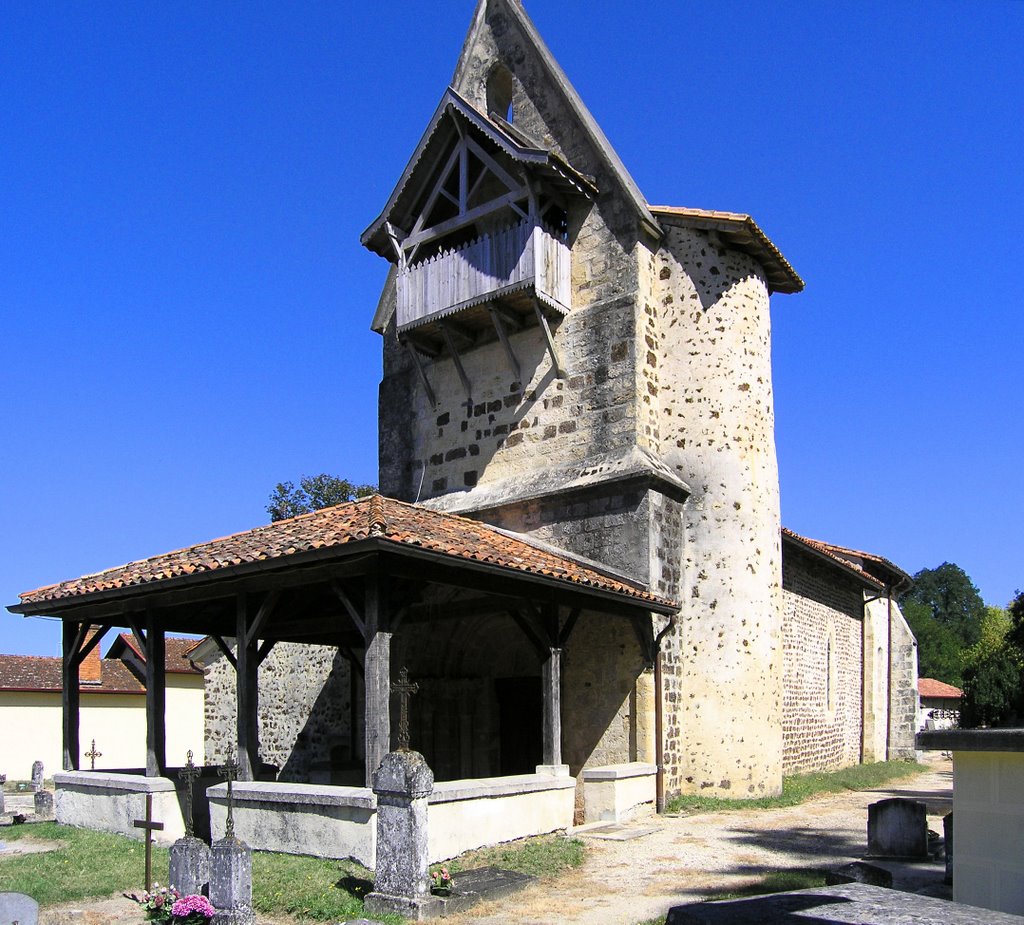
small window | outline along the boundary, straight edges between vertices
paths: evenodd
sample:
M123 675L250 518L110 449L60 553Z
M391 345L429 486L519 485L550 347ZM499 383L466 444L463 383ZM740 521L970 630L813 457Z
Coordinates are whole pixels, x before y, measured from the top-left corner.
M515 79L507 68L499 64L492 69L487 80L487 111L503 118L511 124L514 119L513 99L515 88Z

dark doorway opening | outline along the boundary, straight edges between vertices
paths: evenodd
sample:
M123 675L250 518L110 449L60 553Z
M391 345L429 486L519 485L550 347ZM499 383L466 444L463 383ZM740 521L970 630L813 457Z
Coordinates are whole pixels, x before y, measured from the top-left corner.
M543 758L543 736L542 725L543 713L541 679L536 677L498 679L495 683L499 709L500 749L499 771L502 776L520 774L533 774Z

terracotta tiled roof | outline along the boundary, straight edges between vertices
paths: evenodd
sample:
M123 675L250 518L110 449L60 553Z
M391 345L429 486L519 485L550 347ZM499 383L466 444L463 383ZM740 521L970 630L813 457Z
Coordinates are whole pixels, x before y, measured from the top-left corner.
M458 560L476 562L620 595L661 609L678 610L677 603L653 595L642 587L611 576L572 558L532 544L524 537L513 536L473 520L374 495L243 532L21 594L21 606L66 601L99 592L144 587L172 579L218 572L253 563L281 560L302 553L331 550L372 538L399 546L422 548Z
M58 657L25 656L17 655L0 655L0 690L11 691L60 691L62 687L62 659ZM104 660L102 670L102 683L81 682L80 690L85 693L144 693L144 687L121 662L114 660Z
M839 547L835 547L820 541L801 536L783 526L782 531L783 540L789 539L813 550L849 572L853 573L871 586L880 589L884 589L885 583L868 572L861 565L842 556L838 553Z
M196 645L197 640L188 638L168 636L165 640L165 671L169 673L190 674L201 674L202 672L195 668L189 660L188 653ZM145 663L145 656L133 634L129 633L122 633L117 637L118 641L135 653L141 662Z
M932 678L918 678L918 692L921 697L935 698L958 699L963 696L963 691L956 687Z
M749 254L761 265L765 272L771 290L775 292L794 293L803 290L804 282L781 252L749 215L722 211L670 206L651 206L651 211L660 222L718 232L727 243Z

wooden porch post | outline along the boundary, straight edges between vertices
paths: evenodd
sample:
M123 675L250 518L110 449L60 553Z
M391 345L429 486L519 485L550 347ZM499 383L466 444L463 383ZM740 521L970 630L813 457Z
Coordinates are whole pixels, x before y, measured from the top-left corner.
M253 781L260 765L259 752L258 719L259 704L258 693L258 663L257 638L249 639L250 622L248 616L246 594L238 593L236 600L236 713L238 780Z
M148 610L146 614L146 632L145 644L147 743L146 777L162 776L166 768L166 728L165 639L164 631L153 610Z
M391 634L381 587L376 572L371 572L366 578L364 625L365 629L364 689L365 761L365 786L372 786L372 776L390 749L390 691L391 677L390 660Z
M561 750L561 648L549 647L548 656L542 663L543 729L543 764L549 766L560 765L562 761Z
M79 669L77 659L78 624L65 620L62 624L62 638L63 648L62 677L63 769L68 771L79 770L80 760L80 740L79 736L80 718L80 702Z

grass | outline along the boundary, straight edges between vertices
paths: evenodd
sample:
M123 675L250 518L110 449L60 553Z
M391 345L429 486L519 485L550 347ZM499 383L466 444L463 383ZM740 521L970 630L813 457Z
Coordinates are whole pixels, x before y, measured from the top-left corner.
M718 811L779 808L796 805L818 795L853 790L869 790L928 769L924 765L903 760L857 765L832 772L823 772L785 777L781 796L747 799L737 799L685 794L668 800L667 811L691 814Z
M144 887L144 848L141 842L126 837L46 823L3 828L2 839L11 843L25 837L58 842L59 847L53 851L5 858L0 865L0 891L17 891L33 896L42 906L106 897L122 891L141 893ZM362 897L369 891L371 874L355 864L255 851L253 858L253 905L264 914L288 914L313 921L340 920L363 917ZM169 859L167 849L153 847L154 880L165 882ZM385 921L402 922L398 917L385 917Z
M445 865L453 872L488 866L516 871L543 879L556 876L568 870L581 866L585 858L585 845L581 840L563 836L540 836L506 844L467 852Z
M57 842L57 850L4 858L0 865L0 890L29 893L43 906L107 897L118 892L142 892L144 876L144 848L141 842L120 836L46 823L2 828L1 839L12 843L26 837ZM255 851L253 857L253 902L258 912L270 915L289 914L300 920L336 922L363 917L363 898L372 888L372 872L354 863ZM578 839L548 836L466 853L448 864L453 872L484 866L498 866L543 878L554 876L583 863L585 847ZM164 882L169 860L167 849L153 847L154 879ZM399 923L401 918L384 916L384 921Z

